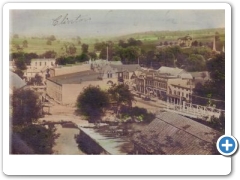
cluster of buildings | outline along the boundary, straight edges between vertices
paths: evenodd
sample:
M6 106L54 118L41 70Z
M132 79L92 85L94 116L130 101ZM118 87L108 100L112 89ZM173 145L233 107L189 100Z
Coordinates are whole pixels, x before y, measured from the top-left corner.
M136 78L135 81L135 89L139 94L143 94L149 96L157 97L170 103L178 104L182 104L184 100L186 102L191 102L192 95L194 87L195 87L196 83L203 83L210 78L208 72L187 72L185 70L178 68L173 68L163 66L157 70L142 70ZM200 76L204 73L205 77L203 78Z
M190 73L178 68L162 67L157 70L147 69L142 68L137 64L131 64L127 65L117 61L113 62L104 60L97 60L95 61L90 61L86 64L70 67L68 72L65 67L65 69L61 71L61 75L57 70L61 68L56 68L50 71L51 76L46 79L46 92L49 97L62 104L75 104L78 95L85 88L90 85L94 86L98 86L106 90L113 84L122 83L129 85L131 91L140 96L151 97L156 97L171 103L177 104L181 104L184 102L191 102L192 93L196 82L202 82L208 80L209 76L208 72L205 72L204 80L201 76L200 72ZM70 71L75 68L77 72Z
M100 60L92 62L90 60L89 63L81 66L88 67L88 68L79 69L79 71L74 73L69 73L56 76L50 77L46 79L46 92L49 97L52 98L59 103L64 104L75 104L78 94L83 91L83 89L90 85L94 86L98 86L105 90L109 88L113 84L121 83L132 84L134 80L132 77L134 77L135 71L139 70L140 66L136 64L132 65L124 65L120 62L112 62L104 60Z
M75 104L78 95L86 87L90 85L94 86L98 86L106 90L113 84L122 83L129 85L130 90L141 97L155 97L170 103L179 104L183 104L183 102L191 102L193 90L197 82L198 83L202 83L210 78L208 72L186 72L185 70L178 68L165 67L163 66L157 70L143 68L138 65L140 64L124 64L120 61L114 61L100 60L90 61L86 63L67 66L57 66L54 59L44 59L32 59L31 64L24 73L26 80L29 81L37 75L37 74L42 77L43 84L46 86L46 95L61 104Z

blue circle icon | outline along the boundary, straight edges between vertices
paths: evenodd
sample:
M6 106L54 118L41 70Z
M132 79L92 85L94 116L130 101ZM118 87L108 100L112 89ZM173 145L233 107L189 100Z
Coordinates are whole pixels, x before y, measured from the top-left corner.
M218 140L216 145L219 152L220 153L223 155L228 156L233 155L236 151L238 147L238 143L236 139L232 136L222 135L224 136L221 136Z

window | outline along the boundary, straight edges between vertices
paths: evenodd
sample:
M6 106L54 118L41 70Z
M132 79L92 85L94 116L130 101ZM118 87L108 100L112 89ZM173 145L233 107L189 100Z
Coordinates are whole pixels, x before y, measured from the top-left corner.
M188 94L186 94L186 98L188 98Z
M39 66L41 66L41 62L39 62Z
M180 96L180 92L178 90L178 96Z
M184 97L184 92L182 92L182 97Z
M37 66L37 62L35 62L35 66Z
M176 91L174 89L174 95L176 95Z
M45 62L45 67L47 64L47 62Z

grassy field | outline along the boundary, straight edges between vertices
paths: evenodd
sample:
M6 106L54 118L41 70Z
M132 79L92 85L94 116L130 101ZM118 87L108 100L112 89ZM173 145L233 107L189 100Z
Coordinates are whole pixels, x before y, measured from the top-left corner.
M89 45L89 52L94 51L94 43L98 42L110 40L117 44L119 40L123 40L128 41L126 40L130 38L134 38L142 41L144 45L148 46L150 45L153 47L157 45L161 42L167 41L170 42L176 42L178 38L188 35L192 36L193 40L204 43L209 42L213 42L213 37L214 39L215 32L219 32L220 36L220 41L223 42L225 41L225 30L222 28L220 29L195 30L191 31L154 31L139 33L129 34L124 36L114 37L105 37L83 38L81 40L81 44L85 43ZM19 38L12 38L10 41L10 52L18 52L16 45L22 46L24 40L27 40L28 44L28 48L23 48L23 52L27 52L28 53L32 52L40 55L50 50L54 50L57 54L58 57L64 55L65 51L64 44L69 43L73 43L77 50L76 55L81 55L81 45L79 45L75 39L59 39L52 41L52 45L47 45L47 40L42 38L30 38L20 36Z

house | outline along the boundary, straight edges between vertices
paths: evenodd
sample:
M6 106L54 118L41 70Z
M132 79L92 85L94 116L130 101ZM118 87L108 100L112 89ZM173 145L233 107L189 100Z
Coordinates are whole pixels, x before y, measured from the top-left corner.
M184 100L186 102L191 102L192 98L193 89L194 87L191 81L190 81L186 79L170 79L168 80L167 97L167 102L173 103L176 104L182 104Z
M184 47L191 47L192 43L192 37L188 35L183 37L178 38L178 45Z
M118 75L118 82L121 82L127 84L131 86L133 85L133 82L136 76L136 71L137 71L142 68L138 65L140 64L132 64L118 65L114 65L112 64L110 65L112 69L116 70L116 72Z
M33 59L32 58L31 63L29 67L28 65L26 70L24 70L24 76L26 80L27 81L31 81L31 79L38 75L42 77L42 81L45 82L46 78L47 76L48 78L49 71L50 69L55 67L55 59L47 59L43 58L45 59Z
M43 69L41 68L46 67L50 68L55 66L55 64L56 60L52 58L47 58L49 59L45 58L41 58L43 59L32 59L31 62L31 69Z
M175 155L207 155L218 154L216 149L216 145L217 139L223 134L209 127L192 120L183 116L173 113L168 112L164 112L157 115L155 119L149 124L144 127L139 132L134 134L132 140L134 147L133 154L142 154Z
M165 68L164 66L157 70L142 70L142 73L138 74L138 75L135 79L135 86L136 86L135 90L139 93L144 94L148 96L154 96L166 101L180 103L180 94L178 97L178 93L184 94L184 97L188 96L186 99L190 100L189 94L190 92L191 95L192 91L187 93L187 89L191 88L194 88L188 85L192 85L192 76L184 70L183 69L166 67ZM175 99L173 98L178 98L179 99ZM181 85L182 87L178 86ZM174 94L175 91L176 94Z

